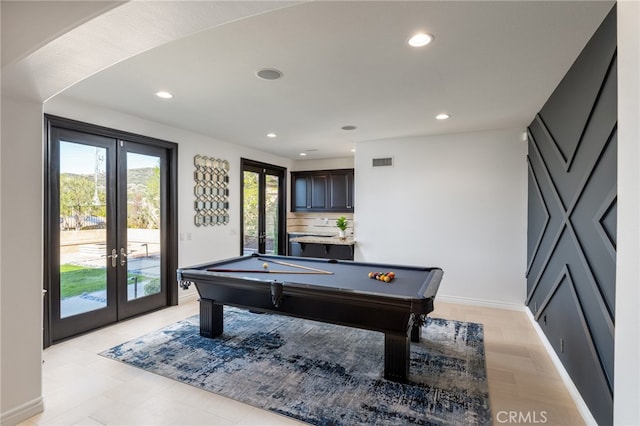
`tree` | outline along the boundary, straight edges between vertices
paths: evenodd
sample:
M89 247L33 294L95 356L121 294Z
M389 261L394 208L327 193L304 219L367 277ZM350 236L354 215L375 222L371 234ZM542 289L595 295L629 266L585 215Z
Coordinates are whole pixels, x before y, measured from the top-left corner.
M244 172L243 187L243 196L244 200L243 213L245 247L257 248L257 242L255 238L258 234L258 174L251 172Z
M130 173L131 181L127 186L128 197L127 210L127 225L129 228L148 229L160 229L160 167L153 167L155 168L135 169L136 173Z
M95 182L91 177L87 176L68 174L60 174L60 214L66 223L66 228L74 228L78 230L85 226L85 221L88 216L100 215L104 210L104 191L97 191L99 197L97 206L94 202L94 196L96 192L96 186Z

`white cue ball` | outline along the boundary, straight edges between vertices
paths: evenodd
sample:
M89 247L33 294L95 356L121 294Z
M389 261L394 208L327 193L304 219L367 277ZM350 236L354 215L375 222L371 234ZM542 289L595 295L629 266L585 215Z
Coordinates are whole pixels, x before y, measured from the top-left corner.
M263 268L266 269L268 268L268 263L264 262L266 263L263 263Z

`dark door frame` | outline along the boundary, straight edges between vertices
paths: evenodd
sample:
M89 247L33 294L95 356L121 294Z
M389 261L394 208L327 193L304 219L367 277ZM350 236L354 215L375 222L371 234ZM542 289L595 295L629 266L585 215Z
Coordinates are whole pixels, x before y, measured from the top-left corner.
M260 205L259 210L264 213L264 196L263 192L264 184L264 176L267 171L274 172L270 174L279 176L279 194L281 194L278 201L278 254L282 255L286 254L286 205L287 195L286 190L287 186L286 184L287 168L244 158L241 157L240 178L240 255L243 255L244 241L244 171L254 171L260 173L259 192ZM264 216L262 213L259 225L260 229L264 229Z
M165 195L167 207L166 230L163 242L163 254L167 260L162 274L166 277L166 306L178 305L178 288L173 279L178 263L178 144L154 138L51 115L44 114L44 144L45 148L44 161L44 218L43 287L44 291L43 341L44 348L50 346L53 342L50 329L52 320L51 305L51 276L53 257L49 251L58 249L52 245L55 227L59 227L59 220L55 220L49 212L51 208L57 201L52 199L54 192L52 187L55 183L50 173L55 161L51 154L52 130L58 128L111 138L121 141L128 141L165 149L167 154L167 173L168 187Z

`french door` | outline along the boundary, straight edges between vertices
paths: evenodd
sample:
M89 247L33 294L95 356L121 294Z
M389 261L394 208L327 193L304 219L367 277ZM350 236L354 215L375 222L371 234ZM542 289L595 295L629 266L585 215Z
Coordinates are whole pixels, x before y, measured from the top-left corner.
M74 126L57 126L54 118L48 128L48 179L46 251L45 345L90 330L142 313L172 304L177 300L172 271L176 265L176 251L168 248L175 243L175 221L170 202L175 197L171 182L174 178L174 149L137 136L112 134L104 129L79 129Z
M260 253L265 254L285 254L286 250L285 245L286 237L285 233L286 221L286 195L285 168L242 158L242 254Z

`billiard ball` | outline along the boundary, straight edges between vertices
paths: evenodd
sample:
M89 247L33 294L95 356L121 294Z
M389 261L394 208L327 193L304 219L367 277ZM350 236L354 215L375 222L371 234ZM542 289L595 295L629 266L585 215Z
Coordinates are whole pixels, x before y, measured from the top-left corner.
M268 263L264 262L266 263L263 263L263 267L264 269L268 269Z

